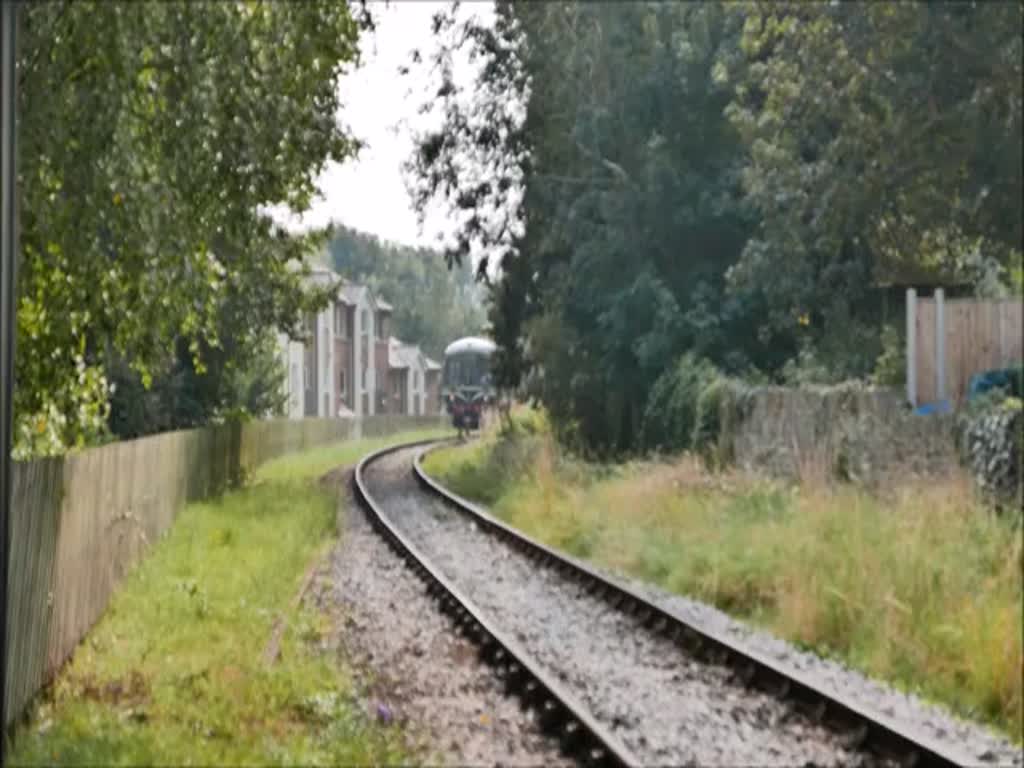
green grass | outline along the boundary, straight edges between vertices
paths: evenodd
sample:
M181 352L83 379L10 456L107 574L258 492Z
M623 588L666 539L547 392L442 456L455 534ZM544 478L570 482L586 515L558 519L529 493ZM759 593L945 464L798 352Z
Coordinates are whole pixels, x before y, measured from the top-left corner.
M1022 699L1022 549L1020 532L982 507L962 480L898 489L883 500L852 487L787 487L733 473L709 475L695 459L684 457L666 462L607 467L586 466L562 454L547 435L517 431L511 437L487 436L481 443L434 452L426 461L426 470L464 496L486 503L502 519L552 546L715 605L809 649L842 659L869 674L944 704L963 715L991 723L1019 742L1021 737Z
M117 590L104 617L88 635L27 724L16 732L10 762L21 765L110 765L371 764L409 762L399 730L370 722L353 702L350 673L333 655L319 653L314 646L328 629L326 618L307 608L289 609L310 563L336 540L336 497L314 480L335 465L350 464L385 444L429 436L425 431L379 439L341 443L272 461L257 472L255 485L184 509L169 532ZM261 660L277 617L287 618L278 663L268 668Z
M290 479L310 479L317 478L334 468L341 465L353 464L366 455L390 445L406 442L451 436L452 430L439 428L410 431L386 437L368 438L357 441L345 441L318 447L296 454L287 455L266 463L254 473L254 481L274 481Z

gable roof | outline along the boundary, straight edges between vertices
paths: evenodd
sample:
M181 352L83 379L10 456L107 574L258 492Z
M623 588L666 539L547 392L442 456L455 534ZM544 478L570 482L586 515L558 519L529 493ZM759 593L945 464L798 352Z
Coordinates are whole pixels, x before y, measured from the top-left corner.
M406 343L394 337L388 337L388 363L390 368L397 369L402 369L415 367L422 369L426 368L425 357L418 346Z
M360 303L363 295L363 286L353 283L346 282L339 291L338 298L344 303L354 306Z

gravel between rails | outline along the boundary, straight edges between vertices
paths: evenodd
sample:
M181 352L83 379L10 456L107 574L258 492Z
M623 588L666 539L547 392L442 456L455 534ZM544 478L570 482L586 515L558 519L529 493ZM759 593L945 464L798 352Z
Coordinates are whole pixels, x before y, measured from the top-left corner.
M1014 744L991 728L955 717L948 709L924 701L878 680L872 679L834 659L827 659L796 648L788 642L766 632L752 628L710 605L679 595L588 562L587 566L612 582L629 587L651 602L676 613L696 627L728 637L742 647L775 660L782 669L789 670L811 680L824 692L854 700L867 710L876 712L962 752L972 755L977 765L1021 768L1024 764L1024 748ZM565 554L568 560L579 563L585 562Z
M812 679L821 690L855 699L863 706L923 732L938 742L959 748L974 756L977 764L987 766L1024 766L1024 748L1015 745L989 728L956 718L947 710L895 689L835 660L823 658L796 648L780 638L752 628L711 606L588 563L589 567L611 581L630 587L651 602L674 611L695 626L727 636L738 644L775 660L783 667Z
M458 636L426 592L425 586L372 528L350 494L344 493L345 511L339 514L340 541L319 568L307 599L338 620L327 644L337 646L356 671L357 682L364 692L362 703L372 718L389 719L406 728L412 746L430 755L430 762L457 766L572 765L558 750L558 745L538 731L531 713L522 711L517 699L507 696L492 670L478 660L474 646Z
M869 756L844 748L837 735L814 724L774 698L731 682L725 670L695 662L669 641L639 629L635 622L551 571L539 567L418 488L410 470L417 448L392 454L371 465L366 476L369 491L387 514L475 604L524 645L535 661L567 686L598 720L619 737L647 765L872 765Z

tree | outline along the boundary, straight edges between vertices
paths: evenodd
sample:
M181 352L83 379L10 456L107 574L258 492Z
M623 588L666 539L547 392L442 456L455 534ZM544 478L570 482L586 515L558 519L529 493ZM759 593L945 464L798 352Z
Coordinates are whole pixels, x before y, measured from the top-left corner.
M561 434L598 453L627 451L634 443L649 386L681 351L693 347L739 368L763 352L750 329L749 302L724 300L725 271L738 257L752 224L739 192L739 136L722 115L731 93L716 86L709 74L722 48L738 47L740 26L718 6L637 4L500 5L494 29L463 30L454 40L471 40L485 63L472 93L462 94L451 85L443 51L439 57L445 120L439 129L422 137L415 163L424 200L436 195L474 211L504 210L499 226L466 226L459 241L463 250L474 240L500 255L501 279L490 291L492 324L500 347L497 362L501 383L514 386L532 366L544 370L539 392ZM506 190L521 187L520 203L501 207L494 185L475 184L478 178L497 179Z
M501 384L515 385L531 374L561 439L601 455L635 450L639 424L654 383L686 352L728 373L785 377L801 361L815 361L831 378L869 374L881 349L879 280L966 279L979 286L1004 283L1021 253L1021 8L1019 4L669 3L499 4L493 27L458 21L454 10L434 22L443 43L434 58L441 125L420 137L413 162L420 205L439 197L462 215L460 235L447 257L456 261L474 249L495 255L501 275L489 288L490 318L499 347L497 363ZM457 88L451 64L460 45L482 64L474 85Z
M1021 103L1022 5L997 1L990 4L821 4L753 3L733 9L744 21L742 55L720 63L715 77L735 88L729 115L749 150L743 190L758 213L759 225L731 276L734 287L762 290L771 313L766 318L773 328L794 330L801 315L808 314L819 336L844 336L832 360L854 374L864 373L873 356L852 357L848 332L878 313L872 288L874 281L980 280L983 268L1004 272L1019 258L1022 234L1021 191Z
M59 3L25 4L19 65L22 262L20 267L15 405L20 453L53 453L97 439L105 430L109 393L104 374L107 364L122 358L149 384L153 371L181 339L200 374L210 354L221 347L221 306L229 295L247 324L297 333L300 312L324 305L327 293L304 290L302 258L314 242L284 235L262 211L262 206L283 202L298 211L308 207L319 170L330 160L344 161L359 145L337 121L337 78L357 57L358 25L346 5L334 3Z

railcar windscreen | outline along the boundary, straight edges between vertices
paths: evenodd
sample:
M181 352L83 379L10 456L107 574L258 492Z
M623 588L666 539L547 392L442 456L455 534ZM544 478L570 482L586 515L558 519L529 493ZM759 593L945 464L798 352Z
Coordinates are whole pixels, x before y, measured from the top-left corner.
M482 379L489 371L490 363L489 356L473 353L449 356L445 362L443 380L443 384L446 388L467 386L474 387L481 386Z

